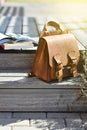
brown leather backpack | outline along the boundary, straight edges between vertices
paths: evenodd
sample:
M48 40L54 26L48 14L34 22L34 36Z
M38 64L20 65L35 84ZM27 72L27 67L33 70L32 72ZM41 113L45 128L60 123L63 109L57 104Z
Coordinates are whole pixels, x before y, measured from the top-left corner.
M77 66L79 58L79 50L77 45L77 41L73 35L74 34L66 33L60 29L59 24L57 29L57 27L55 28L58 30L54 32L56 33L47 33L49 34L48 37L46 31L45 33L43 32L47 30L46 29L44 30L43 28L43 30L40 37L38 46L34 61L32 68L31 74L32 74L47 82L49 82L53 80L56 80L61 81L63 77L72 76L76 77L77 75ZM50 21L51 25L53 25L57 26L57 24L55 25L55 23L54 21ZM46 23L44 27L48 26L47 25ZM46 36L43 35L46 34Z

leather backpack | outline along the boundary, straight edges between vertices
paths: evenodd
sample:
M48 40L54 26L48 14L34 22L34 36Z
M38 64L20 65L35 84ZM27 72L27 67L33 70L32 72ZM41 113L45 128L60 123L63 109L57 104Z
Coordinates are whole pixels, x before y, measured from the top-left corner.
M67 31L62 31L60 28L59 24L53 21L49 21L49 22L45 24L40 36L38 46L34 60L31 72L30 74L36 76L45 81L48 82L55 80L61 81L64 77L72 77L70 76L76 77L77 75L77 66L79 59L80 54L79 51L77 43L77 41L74 36L73 34L67 33ZM52 26L57 29L54 31L47 31L47 26Z

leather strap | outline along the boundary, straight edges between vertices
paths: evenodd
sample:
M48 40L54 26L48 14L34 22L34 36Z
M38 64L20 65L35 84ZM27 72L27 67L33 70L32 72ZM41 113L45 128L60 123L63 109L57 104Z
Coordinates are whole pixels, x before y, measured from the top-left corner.
M57 30L58 30L62 31L59 24L54 21L51 21L47 22L44 26L44 28L47 32L47 26L51 26L55 28Z
M50 22L47 22L44 26L42 31L40 35L40 37L52 35L55 35L62 34L63 31L61 29L58 23L57 23L53 21L48 21ZM53 27L57 30L53 31L54 30L50 31L46 28L49 26Z
M55 57L54 55L54 60L55 60L57 64L56 69L56 78L59 80L57 81L61 81L63 77L63 65L61 61L60 56L56 55Z
M77 61L76 52L74 51L71 52L70 51L68 55L70 59L71 72L73 75L73 77L76 77L77 75Z

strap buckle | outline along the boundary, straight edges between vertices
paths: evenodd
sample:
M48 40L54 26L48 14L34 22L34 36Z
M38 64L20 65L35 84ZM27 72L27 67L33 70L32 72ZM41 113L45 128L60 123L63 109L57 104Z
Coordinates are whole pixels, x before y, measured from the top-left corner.
M57 64L56 69L56 73L55 74L58 81L61 81L63 77L63 64L62 64L60 56L56 55L54 56L54 60L55 60Z
M75 77L77 76L77 59L76 52L74 51L72 51L68 53L68 55L71 61L70 60L71 72L72 73L74 78Z

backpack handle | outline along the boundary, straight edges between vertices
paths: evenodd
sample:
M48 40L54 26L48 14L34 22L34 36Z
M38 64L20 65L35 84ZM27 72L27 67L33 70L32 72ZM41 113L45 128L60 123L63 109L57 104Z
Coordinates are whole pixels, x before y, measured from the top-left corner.
M44 30L47 31L48 31L47 28L48 26L53 27L57 30L55 31L62 31L59 24L54 21L51 21L47 22L44 26Z
M42 32L40 33L40 37L53 35L57 35L65 33L66 33L68 32L64 30L64 32L60 27L60 26L57 22L53 21L49 21L48 23L47 21L43 28ZM48 29L48 27L51 27L51 30ZM52 28L53 26L55 29L54 31Z

